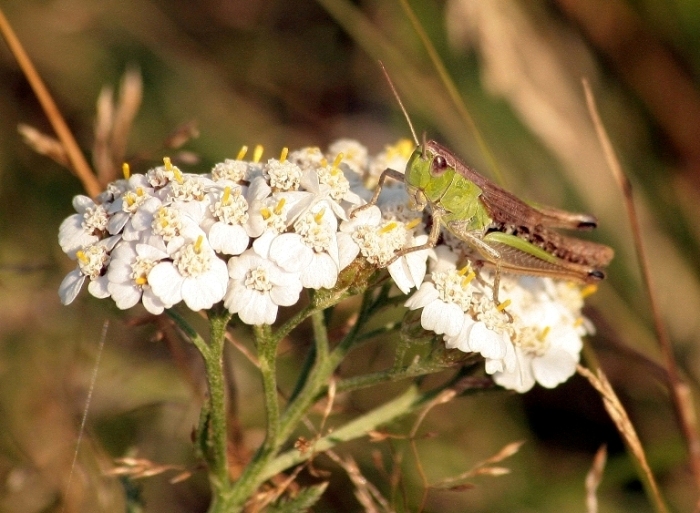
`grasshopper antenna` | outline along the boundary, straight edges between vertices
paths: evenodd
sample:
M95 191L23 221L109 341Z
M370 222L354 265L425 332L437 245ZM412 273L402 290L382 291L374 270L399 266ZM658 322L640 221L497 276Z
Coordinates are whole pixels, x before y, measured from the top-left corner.
M400 97L385 67L382 61L379 61L379 64L388 83L403 113L411 131L415 143L418 147L420 144L413 126L407 111L404 106Z

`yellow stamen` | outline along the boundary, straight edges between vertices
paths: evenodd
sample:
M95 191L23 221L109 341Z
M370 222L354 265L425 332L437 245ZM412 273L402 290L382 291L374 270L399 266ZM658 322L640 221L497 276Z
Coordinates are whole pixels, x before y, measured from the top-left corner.
M141 197L145 195L143 188L141 187L137 187L136 191L135 191L137 196Z
M320 225L322 221L325 214L325 208L322 208L319 212L314 215L314 219L316 223Z
M165 228L169 225L168 221L166 217L166 212L165 207L160 207L158 213L159 218L159 222L162 228Z
M172 171L173 170L173 166L170 158L168 157L164 157L163 160L165 169L168 171Z
M248 147L245 145L243 145L239 151L239 152L237 155L236 160L242 160L245 156L248 150Z
M285 198L281 198L274 210L275 214L277 215L281 215L286 202Z
M145 276L140 276L134 280L136 284L137 285L142 286L147 284L148 282L147 277Z
M226 186L224 190L224 193L221 202L222 205L228 205L230 200L231 187L230 186Z
M253 161L254 163L258 163L262 157L264 149L262 145L256 145L256 146L254 150Z
M511 304L511 300L509 298L498 305L497 308L498 311L502 312Z
M328 162L326 158L325 157L321 159L320 164L323 167L328 165Z
M336 175L339 171L339 166L342 161L343 157L344 159L344 155L341 151L336 157L333 163L331 171L331 174Z
M379 230L379 233L382 234L387 233L393 230L397 227L397 223L393 221L392 221Z
M544 341L551 330L551 327L547 326L541 331L539 338L542 341Z
M264 208L261 208L260 212L264 220L265 220L269 219L272 215L272 212L266 207L262 207Z
M407 223L406 226L407 230L411 230L420 224L421 220L420 218L414 218L414 219Z
M597 291L597 285L593 284L588 284L590 285L586 285L581 291L581 295L583 299L593 294Z
M279 161L282 162L286 161L288 155L288 151L289 151L288 147L283 147L283 148L280 155Z
M124 162L122 165L122 170L124 178L128 180L129 179L131 175L130 171L130 167L128 163Z
M89 259L88 258L82 250L80 250L76 252L76 256L78 260L85 264L88 263Z
M471 282L472 282L476 275L475 275L474 271L472 271L464 277L461 283L461 288L466 289Z
M574 324L573 322L574 327L579 327L583 324L584 320L583 317L577 317L579 318L575 319Z
M201 248L203 243L203 236L201 235L199 235L197 240L194 245L194 249L195 253L199 254L201 252Z
M129 207L133 206L136 202L136 200L132 194L125 194L124 197L126 202Z

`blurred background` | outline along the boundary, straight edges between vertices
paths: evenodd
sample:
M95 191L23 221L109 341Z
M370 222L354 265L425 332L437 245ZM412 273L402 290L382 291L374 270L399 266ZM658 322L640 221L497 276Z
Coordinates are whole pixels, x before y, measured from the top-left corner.
M141 71L144 100L133 125L126 152L134 171L143 172L167 155L180 155L186 171L208 172L213 163L235 157L241 145L263 144L270 157L283 147L325 146L337 138L357 138L374 153L410 133L376 61L383 60L417 128L451 147L470 164L525 199L597 215L601 227L589 238L614 246L617 255L587 312L599 330L591 348L630 413L668 504L676 511L689 511L698 497L688 467L685 445L668 396L622 196L609 171L585 105L581 78L589 79L603 119L635 192L656 291L680 366L697 399L700 373L699 331L700 157L700 6L693 0L411 1L412 6L455 83L474 124L465 121L438 76L401 3L393 0L200 1L156 0L25 0L1 5L85 151L93 147L96 101L104 85L117 90L127 68ZM61 306L56 289L73 265L56 244L59 223L72 212L71 197L82 192L80 182L62 167L25 146L16 128L22 122L52 135L51 128L6 44L0 48L0 511L15 512L205 511L209 500L205 474L197 465L190 438L202 402L203 378L198 357L163 324L139 311L122 312L83 293L70 307ZM425 511L556 512L585 510L584 480L597 447L607 443L610 457L598 495L605 512L651 511L633 467L596 394L583 379L576 377L554 391L538 388L524 396L503 392L459 399L430 412L420 432L433 434L417 444L429 482L464 472L515 439L526 441L519 453L502 463L513 470L508 476L473 478L474 487L463 491L431 491ZM403 454L404 499L395 496L396 510L415 510L421 494L417 466L403 444L360 441L340 450L356 456L364 474L389 496L389 477L376 468L371 452ZM261 440L264 417L257 373L233 346L228 355L238 397L247 398L237 411L243 448L254 449ZM315 511L362 511L342 470L320 457L317 464L334 472L331 487ZM137 479L109 476L115 458L127 456L174 468L153 477ZM64 494L105 321L109 321L86 426L65 507ZM281 357L282 386L291 384L309 344L302 338L290 340ZM402 388L400 383L387 389L359 392L341 401L349 413L368 410ZM174 129L195 120L199 135L177 151L163 147ZM372 345L372 365L379 368L391 361L391 340ZM346 376L361 369L351 360L341 370ZM392 424L391 431L407 433L411 422ZM193 475L180 483L169 481L185 470Z

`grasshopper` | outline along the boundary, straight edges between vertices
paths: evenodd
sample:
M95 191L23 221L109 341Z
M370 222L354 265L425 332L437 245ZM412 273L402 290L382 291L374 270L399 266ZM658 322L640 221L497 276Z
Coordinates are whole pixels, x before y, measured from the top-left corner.
M597 227L597 218L586 214L573 213L550 207L530 205L492 182L459 159L453 152L434 140L419 142L405 109L390 79L388 80L410 126L416 145L403 173L389 168L381 173L376 190L368 204L358 208L352 214L376 204L382 187L388 178L404 182L408 191L411 209L420 210L430 207L432 215L432 225L427 243L398 251L387 265L409 252L432 248L437 244L442 225L473 250L469 258L478 265L495 268L493 288L495 301L498 305L498 289L501 272L549 277L587 283L595 283L606 277L602 269L608 265L614 254L613 249L604 245L560 234L554 229L587 230Z

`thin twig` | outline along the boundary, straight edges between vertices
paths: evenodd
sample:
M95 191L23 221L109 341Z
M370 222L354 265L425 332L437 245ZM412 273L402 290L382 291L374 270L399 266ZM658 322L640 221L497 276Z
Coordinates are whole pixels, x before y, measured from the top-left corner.
M425 508L428 496L429 484L420 460L416 442L415 442L418 429L427 415L435 406L449 402L456 397L457 393L451 389L447 389L442 391L439 395L429 402L426 406L420 413L409 435L409 441L423 485L423 493L420 505L417 511L422 512Z
M690 390L680 377L674 355L673 348L664 323L654 292L655 288L644 248L639 221L634 201L631 183L624 173L599 115L596 103L588 81L584 78L583 83L588 108L609 167L623 193L634 240L635 248L644 285L652 313L656 333L666 369L668 373L669 387L676 415L687 444L691 468L696 486L696 491L700 492L700 442L697 431L697 420L692 403Z

